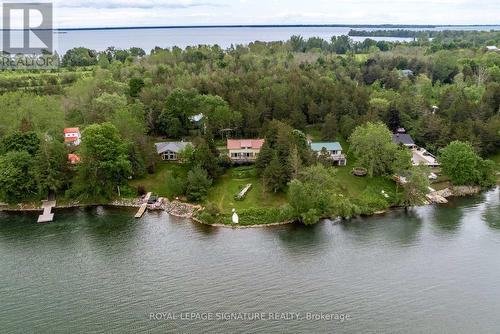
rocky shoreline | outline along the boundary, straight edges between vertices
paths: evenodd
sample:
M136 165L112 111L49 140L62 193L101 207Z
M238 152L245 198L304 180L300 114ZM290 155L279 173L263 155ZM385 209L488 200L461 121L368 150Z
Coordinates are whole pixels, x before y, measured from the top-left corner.
M249 225L211 224L207 224L195 217L196 213L205 209L201 206L177 201L170 201L165 198L161 198L156 206L150 206L149 210L165 211L170 215L175 217L189 219L193 222L209 226L236 229L260 228L286 225L294 223L291 221L278 223L254 225ZM433 192L428 195L429 204L443 204L448 203L447 199L454 197L463 197L476 195L483 191L480 187L468 186L456 186ZM56 206L55 209L68 209L101 206L124 208L140 208L144 201L142 198L135 198L133 199L124 199L116 200L112 202L104 204L84 204L77 202ZM3 203L0 203L0 211L9 212L38 212L42 211L41 207L37 207L33 204L19 204L17 208L10 207ZM377 212L373 215L379 215L390 211L390 207L388 210Z
M483 191L482 187L474 186L456 186L452 187L446 188L442 190L432 192L426 196L429 201L431 205L433 203L438 204L444 204L448 203L448 198L455 197L463 197L476 195Z

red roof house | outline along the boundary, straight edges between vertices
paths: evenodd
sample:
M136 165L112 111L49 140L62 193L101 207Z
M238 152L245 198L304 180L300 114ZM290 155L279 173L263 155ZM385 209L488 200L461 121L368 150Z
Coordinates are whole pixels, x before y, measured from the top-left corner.
M236 140L227 140L228 157L234 162L253 162L256 160L259 153L265 141L264 139L240 139Z
M68 162L73 165L80 163L81 159L80 158L77 154L68 154Z
M79 128L65 128L64 131L65 143L69 144L67 145L72 145L77 146L80 144L81 140L81 136Z

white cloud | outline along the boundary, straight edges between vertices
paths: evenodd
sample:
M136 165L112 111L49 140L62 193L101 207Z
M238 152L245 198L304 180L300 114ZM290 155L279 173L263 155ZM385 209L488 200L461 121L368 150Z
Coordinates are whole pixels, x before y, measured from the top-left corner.
M178 0L68 0L57 0L56 22L59 27L98 27L141 25L216 25L239 24L410 24L497 24L500 16L500 1L494 0L337 0Z

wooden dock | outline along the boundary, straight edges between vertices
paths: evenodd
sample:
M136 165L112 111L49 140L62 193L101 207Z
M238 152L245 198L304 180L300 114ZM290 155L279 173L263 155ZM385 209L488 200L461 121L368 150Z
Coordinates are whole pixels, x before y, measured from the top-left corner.
M146 211L148 207L148 202L152 195L152 192L148 192L145 196L143 200L143 203L134 217L138 219L142 217Z
M144 214L147 208L148 204L147 203L143 203L145 204L142 204L135 216L135 218L141 218Z
M56 201L42 201L42 205L43 211L42 215L40 215L37 222L40 223L45 223L52 222L54 218L54 213L52 213L52 209L56 206Z

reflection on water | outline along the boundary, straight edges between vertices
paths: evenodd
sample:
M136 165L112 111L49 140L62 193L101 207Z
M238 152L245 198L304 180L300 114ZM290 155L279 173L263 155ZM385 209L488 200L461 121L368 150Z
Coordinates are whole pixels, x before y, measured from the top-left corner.
M434 209L433 212L434 213L433 220L435 226L443 231L453 232L459 229L462 221L463 215L463 210L456 210L456 205L452 203L445 206L443 205L438 209Z
M500 296L498 253L500 242L500 201L498 188L482 196L455 200L448 206L426 206L407 211L397 210L376 217L359 218L338 223L329 221L310 227L297 224L257 229L236 229L214 228L171 217L164 213L147 213L140 221L133 218L134 210L103 208L57 211L54 224L36 225L36 214L0 214L0 332L13 333L31 332L34 327L38 332L149 333L181 332L248 333L318 332L353 333L417 332L422 333L497 333L500 321L497 315ZM184 321L148 322L149 312L182 312L348 312L354 320L344 323L295 321L255 322L230 321L226 322Z
M490 228L495 229L500 229L500 208L498 204L500 201L500 187L497 187L496 191L490 192L484 195L485 199L484 203L485 207L484 211L482 215L483 220L487 223Z
M319 224L307 227L297 223L295 223L285 227L271 228L268 233L276 233L281 243L281 244L287 248L291 248L295 250L298 248L303 249L319 247L322 243L331 241L326 232L324 224Z
M401 245L411 245L418 239L419 233L422 227L422 220L417 211L413 210L408 210L398 209L379 216L359 218L348 220L342 223L342 229L352 235L357 241L361 243L369 241L371 239L382 239L391 243L395 243ZM381 222L388 228L381 230L378 227ZM400 223L404 220L404 224Z

